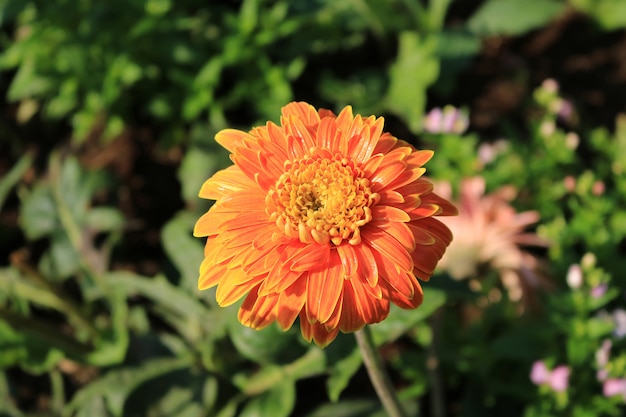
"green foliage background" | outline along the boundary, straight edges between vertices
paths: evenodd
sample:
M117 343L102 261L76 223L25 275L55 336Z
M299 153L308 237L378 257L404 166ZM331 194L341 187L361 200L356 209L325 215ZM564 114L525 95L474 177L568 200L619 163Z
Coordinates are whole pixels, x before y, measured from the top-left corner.
M217 308L212 291L198 292L196 283L203 242L190 236L194 222L208 206L196 197L203 180L229 164L226 152L213 142L214 132L227 127L245 129L277 118L284 103L299 99L337 111L349 103L358 113L385 115L387 131L437 153L427 167L431 177L458 185L462 178L483 175L490 191L507 184L518 188L517 210L538 210L542 218L536 231L553 243L538 255L546 261L551 288L537 292L535 306L520 315L519 305L505 298L489 299L490 290L500 288L493 271L485 271L479 291L440 272L424 287L425 303L415 311L396 310L372 329L403 400L414 415L451 416L621 416L626 410L622 397L605 398L596 376L595 352L606 338L613 340L611 376L626 377L626 344L607 315L625 304L624 258L626 245L626 117L624 113L626 3L620 0L314 0L310 1L230 0L0 0L0 178L0 417L61 416L355 417L384 415L365 374L352 335L342 335L325 351L305 343L296 328L284 333L274 327L255 332L238 324L234 308ZM426 110L451 102L471 113L469 133L424 133L422 123ZM536 359L572 368L568 393L557 393L530 383L530 367ZM508 145L489 163L479 159L479 147L504 137ZM571 264L581 263L585 282L580 288L568 288L565 277ZM567 97L575 111L564 121L557 107ZM550 77L563 81L561 90L551 90L541 83ZM609 288L600 299L589 295L600 284ZM577 179L573 191L563 183L568 175ZM575 131L579 146L568 146L567 137Z

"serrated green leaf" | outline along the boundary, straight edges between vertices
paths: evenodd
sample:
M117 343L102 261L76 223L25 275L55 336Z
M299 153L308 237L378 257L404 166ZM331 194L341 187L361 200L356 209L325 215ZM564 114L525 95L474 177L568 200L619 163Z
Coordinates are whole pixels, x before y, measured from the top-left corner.
M545 25L565 10L566 6L565 2L557 0L488 0L481 6L469 20L467 24L469 29L473 32L482 36L497 35L521 35L531 30Z

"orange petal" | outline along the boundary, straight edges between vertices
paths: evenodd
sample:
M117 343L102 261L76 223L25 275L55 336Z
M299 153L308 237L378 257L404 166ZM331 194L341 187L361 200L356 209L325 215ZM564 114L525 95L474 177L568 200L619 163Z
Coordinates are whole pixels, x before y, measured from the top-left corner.
M415 168L411 169L407 168L396 178L390 183L377 183L372 186L372 191L376 192L383 188L390 189L396 189L416 181L426 172L425 168Z
M334 256L338 258L332 262L328 262L317 270L309 272L307 287L307 294L306 309L307 317L310 322L316 322L325 323L329 319L335 308L343 289L343 275L341 272L341 265L337 255Z
M377 221L407 222L411 220L411 218L408 213L402 210L392 206L384 205L379 204L371 208L372 214L372 218Z
M415 249L416 242L415 235L410 227L409 227L410 223L394 222L387 222L372 221L368 225L379 229L388 234L400 243L409 253ZM434 243L434 238L429 235L432 239Z
M279 293L278 300L278 304L276 320L283 330L288 330L303 309L306 299L306 279L300 279L295 281L292 285L288 287L283 291Z
M328 262L330 251L330 244L322 245L312 244L308 244L298 250L285 261L285 264L288 265L291 270L296 271L307 271L315 268L319 268L320 264L324 264Z
M233 192L240 191L254 187L254 183L235 165L233 165L217 172L203 184L198 195L202 198L216 200Z
M340 245L335 247L340 258L343 266L344 274L345 278L349 278L356 274L358 270L359 266L358 259L353 246L347 243L344 243Z
M407 225L411 231L413 235L416 245L431 245L435 243L436 239L433 234L424 229L421 225L421 221L408 222Z
M339 326L342 332L353 332L358 330L364 326L365 322L359 311L357 300L353 287L349 279L344 281L343 302L343 308L341 316L340 324Z
M448 227L440 221L434 218L425 218L409 223L414 224L436 236L447 246L452 241L453 237L452 233Z
M237 274L246 275L240 269L234 270L226 271L217 287L216 294L216 299L219 305L223 307L230 305L239 300L244 295L256 286L260 284L263 280L263 276L254 277L244 284L242 285L234 285L231 283L238 280L243 281L247 278L237 277Z
M379 299L373 298L368 294L367 286L357 280L349 280L354 292L354 298L359 314L363 321L369 324L380 322L388 316L389 312L389 301L386 299Z
M374 122L371 130L366 128L361 130L358 140L352 141L351 146L349 141L349 148L350 154L355 161L364 162L372 155L380 137L380 132L384 123L384 119L381 117ZM360 117L358 114L354 121L356 122Z
M293 116L302 121L305 126L312 126L317 125L320 121L320 117L318 113L315 108L311 105L305 102L292 102L282 107L281 112L282 116L286 118Z
M435 152L431 150L419 150L412 153L407 157L406 162L413 166L422 166L432 158Z
M392 302L401 308L406 309L413 309L418 307L423 301L423 291L421 286L417 280L414 277L410 277L409 283L413 288L411 297L407 297L401 293L393 290L394 289L388 289L389 298Z
M352 110L352 107L348 105L349 106L344 107L337 117L336 122L337 127L342 131L342 135L343 141L347 144L348 139L353 136L354 132L351 131L354 118Z
M425 219L438 214L441 210L438 205L430 204L420 204L420 206L409 212L410 217L412 221Z
M214 265L210 258L205 258L201 264L200 269L200 274L198 282L198 290L204 290L210 288L218 284L224 273L226 269L226 264L218 265Z
M379 252L374 250L373 253L379 268L381 280L388 283L394 290L409 299L413 297L413 287L410 282L410 277L412 274L413 266L410 271L400 270L397 265L392 259L386 257Z
M377 171L373 173L369 180L372 182L372 190L376 189L377 190L385 188L385 184L390 184L403 173L406 169L406 163L403 161L397 161L392 164L389 164L385 166L381 166Z
M300 313L300 320L301 332L305 340L309 342L312 340L320 347L324 348L334 340L339 332L339 327L331 331L326 330L325 326L319 323L313 324L309 323L304 312Z
M353 247L359 267L357 271L358 276L361 280L369 283L369 285L373 287L377 285L379 276L378 266L371 249L365 244L354 245Z
M273 185L280 174L281 170L273 170L268 165L267 161L263 162L264 155L262 156L261 151L244 148L239 148L230 156L233 161L247 177L254 181L261 189L266 191Z
M316 145L321 148L325 148L330 150L334 153L335 152L340 152L340 148L339 143L340 143L341 135L337 128L336 124L335 119L331 118L323 118L318 127L316 137L317 141Z
M363 231L362 237L363 243L368 244L375 256L377 252L383 257L394 264L396 269L404 272L411 271L414 266L408 251L393 237L379 228L371 227Z
M286 133L288 137L290 136L296 139L301 143L303 151L306 153L308 150L316 145L311 132L309 129L315 127L312 125L305 125L305 121L293 116L288 117L284 117L282 122L283 128Z
M440 207L441 211L436 215L443 216L458 215L458 209L451 203L447 200L441 197L434 193L429 193L423 196L423 202L428 203L434 204Z
M245 301L239 311L238 317L241 323L255 329L262 329L275 321L278 297L278 293L265 296L258 296L251 309L244 309ZM250 294L245 300L250 297Z
M238 130L234 129L225 129L218 132L215 136L215 140L222 146L228 150L232 153L237 148L246 146L246 143L256 143L256 138L252 136L248 133Z
M381 133L381 135L374 150L374 154L383 154L383 155L388 153L397 146L401 146L399 143L398 139L393 136L387 132Z

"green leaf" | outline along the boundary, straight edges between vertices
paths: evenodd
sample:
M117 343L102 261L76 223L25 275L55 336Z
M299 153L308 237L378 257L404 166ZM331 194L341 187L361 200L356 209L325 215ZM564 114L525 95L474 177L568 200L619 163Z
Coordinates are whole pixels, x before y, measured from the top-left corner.
M128 305L126 301L126 294L119 288L113 286L112 294L109 294L108 300L110 305L111 315L111 327L102 333L96 345L96 350L85 356L84 361L97 366L109 366L120 363L126 355L130 339L128 325Z
M68 277L77 272L80 266L80 256L73 247L67 235L64 231L57 231L51 235L50 246L40 260L39 268L47 277L58 279L63 279Z
M64 345L64 337L57 337L44 324L33 319L6 312L0 312L0 369L5 369L9 367L18 365L34 374L41 374L53 368L65 355L60 349L72 346ZM8 323L13 323L10 327Z
M386 104L390 111L401 117L414 133L420 132L425 106L427 88L436 81L439 74L439 62L436 56L437 41L435 37L422 38L415 32L402 32L399 37L399 49L396 61L389 70L390 84L386 99Z
M339 400L340 395L347 386L354 375L361 367L362 361L361 351L355 346L351 353L345 357L337 361L334 365L326 382L328 395L331 401L335 402Z
M258 363L284 363L293 360L305 352L305 347L296 343L298 339L297 331L293 329L284 333L277 325L272 325L260 330L255 330L243 325L232 314L228 329L231 340L240 354L246 358Z
M592 17L606 30L615 30L626 27L626 3L622 0L571 0L571 4L576 8Z
M32 191L22 198L22 203L20 207L20 222L25 234L28 239L37 239L52 233L54 231L60 229L60 223L58 219L56 207L50 189L46 184L41 183L36 185Z
M203 331L210 333L213 337L218 338L224 335L226 330L226 318L221 309L209 309L195 296L173 285L163 276L157 276L151 279L127 272L120 271L107 273L102 279L112 287L117 289L127 296L134 294L141 295L151 300L154 304L154 310L189 339L195 340L201 337Z
M487 0L475 13L468 21L468 28L473 32L481 36L500 35L520 35L537 28L544 26L564 11L567 6L565 2L557 0Z
M380 409L380 403L376 400L351 400L349 401L343 401L333 404L326 404L319 407L312 412L306 415L305 417L366 417L374 416Z
M8 100L13 101L17 101L28 98L37 98L42 96L49 92L54 84L48 79L38 74L34 60L22 61L22 62L8 90L7 95Z
M19 0L5 0L0 3L0 27L4 26L7 23L13 19L29 4L27 1Z
M75 394L71 402L64 410L64 417L69 417L77 410L86 405L89 406L99 398L104 398L109 411L116 417L122 417L125 401L137 387L150 380L177 370L189 368L192 364L192 357L185 357L181 358L160 358L146 361L141 366L116 369L107 373L97 380L84 387Z
M378 345L392 342L435 312L440 307L446 302L446 295L444 291L436 288L424 288L424 299L422 304L417 309L411 310L405 310L392 305L390 313L388 317L380 323L371 326L374 342Z
M182 286L192 292L196 292L200 265L203 259L203 254L202 241L192 236L193 225L197 219L194 215L188 212L179 212L176 216L165 225L161 231L161 240L166 254L180 273Z
M307 353L290 363L282 366L270 364L266 365L250 376L247 371L236 374L232 377L232 382L245 394L249 396L256 395L266 391L285 380L295 381L302 378L306 378L323 373L326 369L326 359L323 351L316 347L310 347Z
M86 225L94 230L102 232L107 232L121 230L124 224L124 217L118 209L111 207L94 207L87 212L85 221Z
M179 170L177 174L182 188L182 198L192 207L197 205L199 201L198 194L203 183L216 171L220 168L221 163L219 154L211 150L207 150L193 145L186 153Z
M0 211L7 196L11 190L22 178L26 172L31 167L34 158L32 152L27 152L18 160L8 173L5 174L0 181Z
M265 417L269 416L276 417L288 417L291 413L295 404L295 386L292 381L288 380L280 383L270 390L260 395L255 397L246 404L238 417Z

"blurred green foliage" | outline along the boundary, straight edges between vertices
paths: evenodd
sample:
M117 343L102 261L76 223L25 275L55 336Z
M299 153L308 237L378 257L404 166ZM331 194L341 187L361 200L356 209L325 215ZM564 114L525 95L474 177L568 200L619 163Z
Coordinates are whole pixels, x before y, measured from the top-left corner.
M582 115L564 117L565 98L554 84L546 83L527 92L517 114L496 123L498 141L476 128L467 133L423 132L423 117L431 102L458 97L468 87L463 79L490 40L518 40L575 12L600 37L626 27L625 2L618 0L484 0L469 7L460 0L320 0L301 2L258 0L197 2L193 0L0 0L0 90L4 95L0 133L0 243L8 256L0 265L0 416L159 416L256 417L383 416L380 404L374 400L352 335L342 335L324 351L303 341L296 328L284 333L274 327L256 332L238 324L236 307L217 308L213 291L197 291L197 270L203 256L202 242L190 236L193 224L206 207L195 197L204 179L229 163L226 152L213 144L212 134L225 127L247 128L277 118L281 107L294 98L337 110L349 104L363 114L385 114L392 133L437 152L427 166L433 178L450 182L455 190L463 177L484 176L489 190L510 184L520 191L514 207L540 212L539 234L552 243L540 256L547 264L552 289L534 292L539 308L520 313L520 304L507 298L492 270L474 276L479 288L438 273L425 287L425 303L415 311L393 309L388 319L372 328L408 410L436 413L438 405L454 416L623 416L624 400L603 396L594 360L603 340L612 339L613 351L608 368L616 379L626 373L625 341L610 314L623 304L626 281L622 275L626 235L626 115L612 115L616 124L608 126ZM528 375L535 359L567 364L572 370L568 395L532 385ZM134 160L130 175L89 161L86 151L94 146L97 153L130 135L137 151L127 154L114 148L118 158ZM167 197L141 210L142 199L157 199L156 193L145 196L135 183L154 183ZM581 263L585 283L574 289L565 284L569 266ZM132 256L158 260L157 273ZM159 209L162 221L139 216ZM145 166L167 166L175 169L153 172ZM608 288L600 297L590 295L602 284ZM168 187L167 174L177 178L176 187Z

